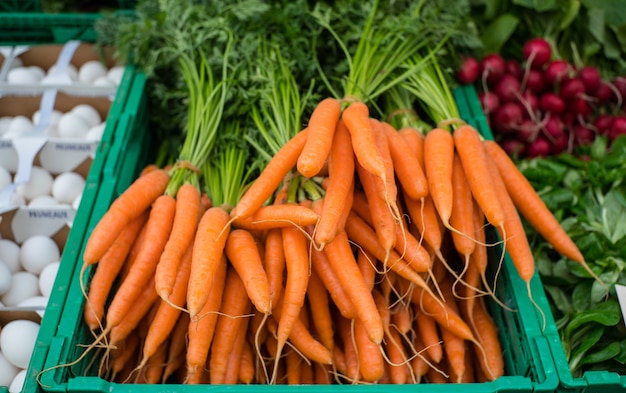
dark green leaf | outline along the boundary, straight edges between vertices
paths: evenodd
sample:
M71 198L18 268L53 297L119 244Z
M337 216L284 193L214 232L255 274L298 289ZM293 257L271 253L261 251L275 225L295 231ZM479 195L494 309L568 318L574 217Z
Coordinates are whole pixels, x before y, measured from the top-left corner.
M582 365L602 362L613 358L619 355L621 351L621 347L619 342L612 342L605 347L595 352L589 354L582 359L580 363Z
M565 337L569 337L572 333L582 325L588 323L599 323L606 326L613 326L620 322L620 313L621 315L619 304L614 299L610 299L605 302L598 305L591 310L579 311L574 317L564 331Z
M569 294L566 293L564 289L558 286L550 285L544 285L544 288L548 294L549 294L553 304L561 313L566 314L572 311L572 305L569 299Z
M578 342L571 344L574 349L569 358L570 369L576 369L587 352L589 350L600 340L605 330L605 326L594 326L590 329L587 329L582 337Z
M582 312L589 309L591 302L590 295L592 283L591 281L586 281L577 285L573 290L571 294L572 307L578 312Z
M519 19L513 15L509 14L504 14L499 16L488 25L483 31L480 36L485 53L498 53L503 45L514 32L519 22Z

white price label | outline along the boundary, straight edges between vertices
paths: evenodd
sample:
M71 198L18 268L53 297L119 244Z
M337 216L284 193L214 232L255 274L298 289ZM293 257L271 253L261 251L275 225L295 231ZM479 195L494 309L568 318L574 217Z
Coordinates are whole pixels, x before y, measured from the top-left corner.
M622 316L626 325L626 286L618 284L615 284L615 287L618 300L621 308Z

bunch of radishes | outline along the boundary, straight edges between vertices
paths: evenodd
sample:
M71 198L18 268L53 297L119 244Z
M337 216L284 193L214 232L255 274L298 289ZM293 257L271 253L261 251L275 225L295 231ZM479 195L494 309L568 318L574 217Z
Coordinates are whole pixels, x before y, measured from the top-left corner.
M475 84L479 93L479 99L497 141L512 155L520 157L532 157L558 154L566 150L572 152L579 146L591 144L598 135L604 135L611 141L620 135L626 134L626 116L624 112L626 95L626 77L619 77L608 80L603 77L597 68L589 65L578 67L566 60L553 58L552 46L543 38L538 37L529 40L523 45L522 61L507 59L496 53L489 54L480 59L471 57L465 58L457 72L457 78L460 84Z

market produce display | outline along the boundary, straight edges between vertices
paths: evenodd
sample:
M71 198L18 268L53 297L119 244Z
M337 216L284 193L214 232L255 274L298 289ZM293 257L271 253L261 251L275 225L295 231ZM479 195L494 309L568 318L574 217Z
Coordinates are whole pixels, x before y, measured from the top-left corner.
M487 271L487 249L499 245L506 249L533 299L530 283L536 267L518 212L539 211L533 224L559 251L576 261L593 276L579 250L529 185L525 200L514 199L511 190L522 185L523 176L509 176L515 165L496 143L484 141L476 129L461 120L450 90L448 71L439 64L461 31L463 9L430 4L379 4L375 1L362 9L357 39L344 21L349 4L328 7L321 3L299 16L316 28L311 41L315 50L333 50L347 61L335 62L316 53L314 69L299 69L292 53L282 48L290 41L265 24L261 39L250 20L243 26L232 21L232 11L169 3L160 27L141 22L121 28L121 48L144 60L150 77L167 68L182 84L183 107L181 140L177 153L167 153L172 146L159 145L157 159L115 200L91 233L82 256L81 280L86 298L83 317L96 338L78 359L102 346L106 351L99 368L99 376L119 383L386 383L468 383L494 380L505 374L497 328L485 306L484 294L496 301ZM488 244L486 230L498 230L502 243ZM211 58L194 41L212 44ZM159 11L149 8L139 16L150 19ZM449 23L453 33L441 35L441 23ZM311 88L319 80L323 88Z

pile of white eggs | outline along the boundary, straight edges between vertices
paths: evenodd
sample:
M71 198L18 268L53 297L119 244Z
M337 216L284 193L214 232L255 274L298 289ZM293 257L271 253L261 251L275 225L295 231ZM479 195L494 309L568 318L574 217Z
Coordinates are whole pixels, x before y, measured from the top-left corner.
M90 60L77 67L71 64L63 69L60 69L54 65L47 70L37 65L24 65L21 58L17 57L13 59L6 77L6 83L18 85L31 85L35 84L48 85L85 85L97 87L116 87L120 84L125 68L122 66L116 66L108 68L100 60Z
M39 235L29 237L20 245L8 239L0 239L0 311L4 307L14 307L34 310L43 316L60 264L61 251L56 243L50 237ZM9 322L0 328L0 386L9 386L9 392L19 392L23 384L27 367L33 352L39 328L39 324L30 320L17 319Z
M69 111L63 112L55 109L50 114L49 121L44 133L47 137L74 138L89 141L99 141L104 131L106 124L99 112L92 105L86 104L78 104ZM14 138L33 130L38 125L40 118L40 111L36 111L31 117L22 115L14 116L4 116L0 117L0 138Z

